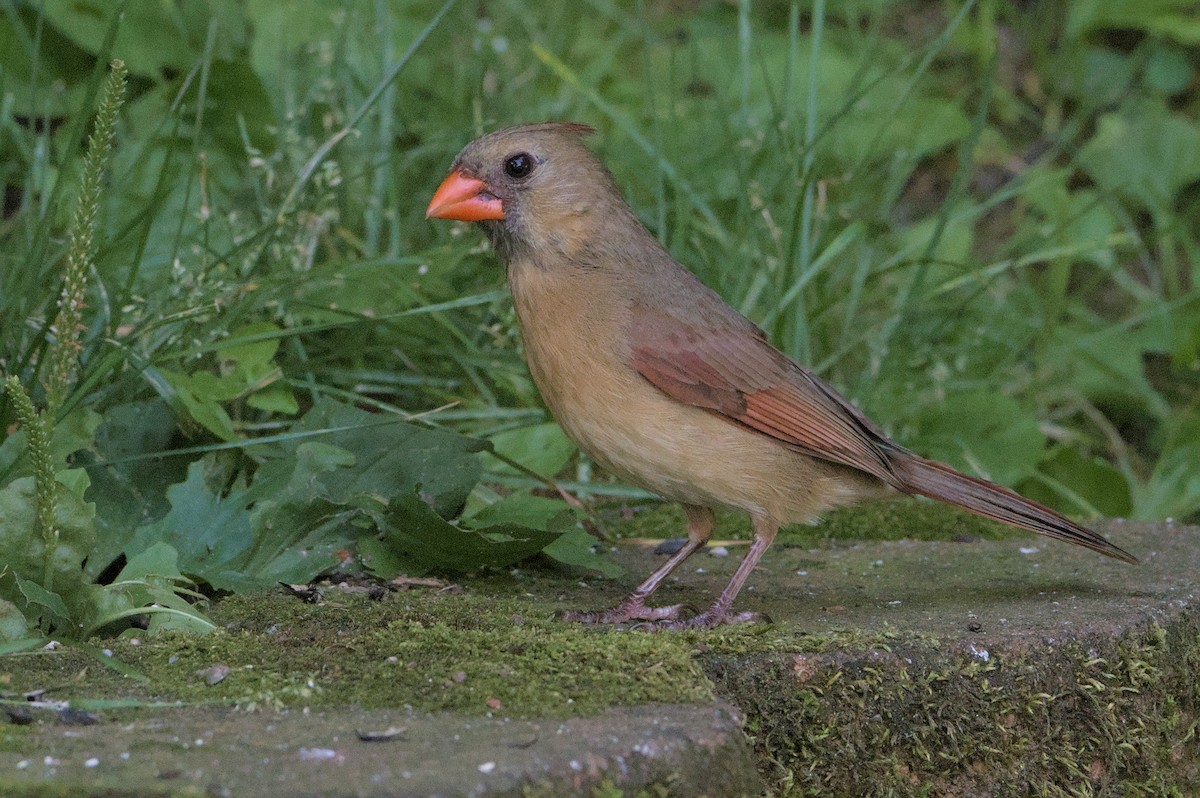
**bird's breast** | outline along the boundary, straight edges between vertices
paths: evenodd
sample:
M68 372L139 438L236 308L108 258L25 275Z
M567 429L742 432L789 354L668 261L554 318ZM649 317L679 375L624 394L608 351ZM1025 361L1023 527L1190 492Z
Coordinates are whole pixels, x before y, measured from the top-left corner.
M566 276L530 268L510 270L509 277L530 371L543 399L568 436L610 473L674 501L707 506L723 505L801 522L848 498L827 467L710 412L674 400L645 380L630 363L630 299L602 275L585 273Z

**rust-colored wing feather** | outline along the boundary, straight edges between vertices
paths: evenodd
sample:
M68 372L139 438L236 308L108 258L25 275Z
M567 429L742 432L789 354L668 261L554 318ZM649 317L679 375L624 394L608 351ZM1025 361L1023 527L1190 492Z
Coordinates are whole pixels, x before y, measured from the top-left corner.
M704 319L703 325L693 324L654 308L635 308L632 331L632 365L646 380L679 401L708 410L738 424L753 429L805 454L865 471L904 493L926 495L989 518L1073 543L1130 563L1137 559L1100 536L1037 502L1029 500L1004 487L960 473L946 465L920 457L888 439L865 415L821 380L771 346L760 330L740 316L730 315Z
M760 331L749 323L703 331L654 309L641 309L635 316L633 331L633 368L657 387L678 400L714 412L808 454L865 471L902 490L885 451L890 444L869 419L811 373L769 345Z

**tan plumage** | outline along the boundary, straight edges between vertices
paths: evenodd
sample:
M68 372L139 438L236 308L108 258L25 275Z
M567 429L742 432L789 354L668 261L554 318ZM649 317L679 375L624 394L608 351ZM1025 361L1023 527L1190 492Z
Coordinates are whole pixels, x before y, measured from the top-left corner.
M929 496L994 519L1080 545L1131 563L1137 560L1093 532L1013 492L913 454L889 439L855 407L807 370L771 346L761 331L672 259L629 210L607 170L584 145L585 125L544 123L507 129L479 138L464 149L431 202L428 216L479 221L505 263L532 375L546 403L569 436L612 473L684 505L689 520L689 543L615 609L569 615L574 620L617 622L640 618L667 626L709 626L756 616L729 613L733 599L782 522L810 522L831 508L898 491ZM745 560L713 606L695 618L680 618L680 607L648 608L643 602L664 577L712 534L712 507L735 507L751 514L756 540Z

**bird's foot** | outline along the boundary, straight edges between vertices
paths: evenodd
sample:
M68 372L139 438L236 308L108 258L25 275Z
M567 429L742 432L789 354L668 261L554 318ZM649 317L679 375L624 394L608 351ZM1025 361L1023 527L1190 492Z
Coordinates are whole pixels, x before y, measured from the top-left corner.
M640 624L637 628L643 628L648 631L669 630L701 630L712 629L725 624L733 624L763 622L770 623L770 618L763 613L753 612L732 612L727 609L716 607L711 607L707 610L690 618L682 618L666 619L652 623Z
M656 623L683 620L682 616L689 613L694 614L695 610L688 605L680 604L661 607L646 607L642 599L630 598L607 610L564 610L557 613L556 617L561 621L592 624L618 624L633 621L640 621Z

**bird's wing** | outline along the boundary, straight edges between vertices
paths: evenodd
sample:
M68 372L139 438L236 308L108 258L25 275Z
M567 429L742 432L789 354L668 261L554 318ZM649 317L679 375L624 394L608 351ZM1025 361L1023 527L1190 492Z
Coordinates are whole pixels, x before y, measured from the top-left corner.
M813 456L867 472L890 484L898 485L887 451L895 446L860 411L821 380L772 347L758 329L749 324L698 325L650 307L639 307L634 310L632 333L632 365L650 383L678 401L707 410Z
M890 440L856 408L810 372L771 347L759 330L739 317L727 316L691 322L652 308L634 309L631 362L641 375L675 400L705 409L812 456L859 469L906 493L923 495L953 504L979 515L1080 545L1128 563L1137 559L1097 534L1044 506L988 481L960 473L946 465L914 455Z

